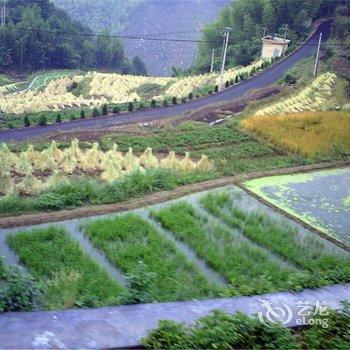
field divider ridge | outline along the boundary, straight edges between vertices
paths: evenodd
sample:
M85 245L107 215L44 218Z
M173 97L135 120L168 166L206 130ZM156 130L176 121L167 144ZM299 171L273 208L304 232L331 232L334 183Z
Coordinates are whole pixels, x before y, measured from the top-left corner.
M86 236L82 227L81 227L79 222L75 221L73 225L66 225L65 227L68 233L72 238L78 242L85 253L90 256L92 260L96 261L111 277L124 287L127 287L127 281L122 271L116 266L110 263L110 262L104 254L104 253L97 248L93 244Z
M138 211L139 215L148 222L162 235L167 239L173 242L178 250L185 255L187 259L195 264L200 270L210 281L218 284L222 286L227 287L227 282L225 278L215 270L208 266L206 262L202 258L198 257L196 253L185 243L174 237L174 236L170 231L163 228L161 224L149 215L147 214L150 212L142 211Z
M283 267L290 268L296 271L304 271L303 268L294 264L290 261L288 261L282 256L271 250L267 247L253 240L244 234L244 231L237 228L232 227L221 219L215 216L208 211L204 209L200 204L197 209L198 213L207 216L211 220L217 224L223 227L227 230L231 232L233 236L235 235L241 237L242 241L248 243L254 247L259 249L267 253L270 258L277 263Z

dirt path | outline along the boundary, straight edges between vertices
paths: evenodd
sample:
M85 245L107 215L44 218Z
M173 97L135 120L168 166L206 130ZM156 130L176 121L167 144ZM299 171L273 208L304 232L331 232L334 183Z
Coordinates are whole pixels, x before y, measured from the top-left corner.
M6 217L0 218L0 228L9 228L39 224L51 222L55 222L70 219L87 217L112 213L139 208L177 198L193 193L221 187L232 184L240 185L243 181L266 176L281 175L285 175L294 173L307 172L330 168L349 166L350 160L339 162L331 162L302 166L288 168L276 169L268 171L260 171L228 177L182 186L170 191L164 191L150 194L140 198L132 199L126 202L77 208L72 210L62 210L54 212L48 212ZM270 203L267 204L271 207Z

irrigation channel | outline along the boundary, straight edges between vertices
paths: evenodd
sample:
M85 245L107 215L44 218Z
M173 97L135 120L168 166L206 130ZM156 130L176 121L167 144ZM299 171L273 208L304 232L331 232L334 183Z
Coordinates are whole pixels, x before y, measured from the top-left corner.
M232 313L240 311L251 315L263 310L262 299L267 300L277 307L289 307L294 315L285 325L296 326L296 313L298 302L302 301L314 303L323 300L329 307L339 308L343 299L350 299L350 284L331 286L313 290L305 290L299 293L289 292L278 292L261 295L161 303L113 306L95 309L77 309L20 313L0 313L0 347L15 348L110 348L138 346L142 337L162 319L170 319L190 323L214 309L219 308ZM205 227L220 227L231 233L236 243L246 243L261 250L269 259L283 268L298 272L302 271L301 267L266 247L248 238L240 228L234 228L221 218L210 214L201 201L209 193L228 193L231 201L245 212L258 212L266 214L273 220L282 226L294 228L297 233L297 239L302 242L314 241L316 245L322 246L321 254L331 254L339 257L348 256L348 252L324 238L308 230L300 224L289 219L249 194L243 189L234 184L193 194L150 206L117 213L23 227L4 229L0 230L0 256L3 255L5 264L20 264L19 259L7 245L6 236L37 228L45 228L53 225L64 227L71 237L80 244L83 250L107 272L109 276L123 286L129 286L123 271L111 263L100 250L93 246L84 231L84 227L95 220L121 216L127 213L134 213L152 225L163 238L173 242L178 250L189 261L194 264L209 281L225 288L230 282L200 258L192 248L177 237L174 232L166 229L151 214L171 207L175 204L187 202L205 219ZM8 337L14 328L22 337ZM24 267L21 272L28 273Z

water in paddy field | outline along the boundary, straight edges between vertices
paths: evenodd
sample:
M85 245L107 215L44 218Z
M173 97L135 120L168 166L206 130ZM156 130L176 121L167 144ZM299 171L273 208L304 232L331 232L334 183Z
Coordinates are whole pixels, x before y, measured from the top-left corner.
M18 258L11 250L6 242L6 236L17 232L30 230L38 227L45 227L58 225L64 227L71 236L73 238L78 241L83 250L97 262L116 280L121 284L125 285L126 281L122 271L110 263L98 249L93 246L83 232L84 223L98 219L122 215L128 212L137 214L151 222L157 227L157 223L150 217L150 210L158 210L169 206L177 202L185 201L194 206L199 214L205 214L199 200L209 192L215 192L228 191L234 203L245 211L260 211L269 215L275 220L284 225L295 227L301 240L311 236L320 241L324 244L325 253L330 252L338 254L348 254L344 250L327 240L309 231L297 223L289 219L267 206L263 204L243 190L233 185L229 185L224 187L203 192L196 193L176 199L146 207L117 213L63 221L38 225L8 229L0 229L0 255L5 257L4 262L7 264L19 264ZM207 277L212 281L222 285L226 283L225 279L209 267L188 247L169 232L165 230L159 230L163 235L175 242L177 247L190 261L194 262ZM328 174L327 177L322 179L316 178L312 186L319 186L319 191L327 184L332 187L332 198L337 199L339 204L346 195L343 193L345 188L344 181L349 185L350 167L347 171L335 174ZM237 243L248 240L237 230L229 227L219 219L208 215L208 224L220 224L230 229L232 233L237 239ZM282 259L269 252L270 257L275 260L284 265L289 265ZM299 183L293 183L293 186L300 191ZM330 215L340 215L339 212L330 211ZM349 218L349 207L344 207ZM320 209L324 210L330 206L321 206ZM344 224L349 226L349 221ZM318 192L314 191L319 196Z
M342 169L326 170L314 172L309 174L301 174L269 177L255 180L247 181L245 185L253 191L279 207L299 217L314 226L328 233L347 244L350 244L350 167Z

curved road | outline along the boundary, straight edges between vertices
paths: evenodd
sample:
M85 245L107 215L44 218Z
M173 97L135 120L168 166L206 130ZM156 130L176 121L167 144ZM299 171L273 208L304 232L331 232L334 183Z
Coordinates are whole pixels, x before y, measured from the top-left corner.
M137 111L113 115L103 116L96 118L82 119L60 123L51 124L44 127L40 126L36 126L27 128L7 130L0 131L0 141L17 141L39 137L52 132L68 131L95 128L129 124L149 121L165 117L175 116L191 110L205 106L209 104L225 101L229 101L241 96L251 90L257 89L272 84L282 77L286 71L299 61L312 54L315 51L320 31L323 33L323 41L326 41L330 35L331 21L326 21L321 24L313 35L298 49L282 61L272 66L256 76L223 91L213 95L186 103L142 111Z

